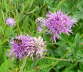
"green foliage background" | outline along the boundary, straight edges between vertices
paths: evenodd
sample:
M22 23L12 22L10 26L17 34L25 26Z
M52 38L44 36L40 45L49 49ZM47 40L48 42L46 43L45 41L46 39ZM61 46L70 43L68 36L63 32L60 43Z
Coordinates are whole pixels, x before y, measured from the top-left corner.
M83 0L0 0L0 72L83 72ZM73 33L68 36L69 35L66 35L62 34L60 39L55 43L50 43L48 35L44 34L43 37L47 42L47 46L48 52L46 57L41 59L35 60L28 59L20 60L8 58L7 53L8 55L8 51L10 48L9 42L11 38L17 36L15 35L23 34L27 34L33 36L37 36L39 35L36 29L37 27L36 22L35 24L35 19L42 16L43 18L49 10L50 11L54 12L58 10L61 10L71 16L75 17L77 20L77 24L71 29L73 29ZM16 22L16 26L14 27L10 27L5 24L5 19L9 17L11 17L15 18Z

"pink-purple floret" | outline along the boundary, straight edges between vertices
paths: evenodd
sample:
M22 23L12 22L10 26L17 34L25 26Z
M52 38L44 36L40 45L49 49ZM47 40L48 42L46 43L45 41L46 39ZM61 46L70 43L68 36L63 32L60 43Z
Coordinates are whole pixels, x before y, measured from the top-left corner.
M10 18L10 17L6 19L6 24L10 26L14 26L16 22L14 19L15 18Z
M28 57L34 58L34 57L38 58L43 56L43 52L45 52L44 46L45 47L43 40L39 37L39 38L30 37L32 36L30 36L20 35L15 38L16 40L17 38L17 43L14 39L12 40L11 40L10 44L11 42L11 48L10 53L11 57L13 54L16 58L20 59L23 58L27 56ZM38 41L39 39L40 41L41 42ZM21 42L22 43L19 42L20 40ZM19 40L19 41L18 42L18 40Z
M13 39L13 41L11 41L12 48L11 49L11 54L14 53L17 58L22 58L26 56L31 56L32 53L33 55L34 49L34 43L33 45L34 41L33 38L28 36L20 35L22 36L17 36L16 39L22 40L22 43L18 45L18 43L15 43Z
M68 34L72 32L71 27L72 29L72 27L76 22L76 20L66 14L62 13L64 12L58 11L55 13L50 13L46 15L46 18L45 23L47 27L53 35L53 40L57 40L56 39L60 37L58 36L62 33L64 33Z

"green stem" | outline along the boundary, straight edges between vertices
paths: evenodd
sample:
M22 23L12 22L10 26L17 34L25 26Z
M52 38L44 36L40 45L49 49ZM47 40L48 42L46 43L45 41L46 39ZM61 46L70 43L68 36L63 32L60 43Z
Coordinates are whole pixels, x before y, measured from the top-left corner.
M26 57L23 62L22 66L20 67L20 71L18 72L24 72L24 68L26 64L27 58L28 57Z

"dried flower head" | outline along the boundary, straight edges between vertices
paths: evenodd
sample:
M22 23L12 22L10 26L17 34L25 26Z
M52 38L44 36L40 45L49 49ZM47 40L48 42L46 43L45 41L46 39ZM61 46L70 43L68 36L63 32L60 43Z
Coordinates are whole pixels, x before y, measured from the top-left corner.
M41 41L39 37L38 39L33 37L21 35L19 36L18 36L14 39L11 41L11 48L12 46L11 50L10 55L13 55L17 57L18 58L23 58L27 56L32 57L32 58L35 57L39 57L43 56L44 48L45 47L44 43L42 39L41 38ZM39 43L36 41L40 40Z
M10 26L14 26L16 22L13 18L7 18L6 20L6 24Z
M62 13L64 12L58 11L55 13L51 13L47 14L47 16L45 17L47 17L45 21L45 23L48 29L49 29L53 36L53 40L57 40L55 39L59 38L59 35L62 33L68 34L72 32L72 28L71 30L72 26L76 23L76 20L66 14Z
M36 56L39 57L43 57L44 53L48 50L44 49L46 48L45 42L44 42L42 37L37 37L39 38L34 37L35 44L37 51L36 52Z
M42 17L40 17L36 19L36 22L38 26L37 30L40 32L42 31L44 26L45 26L45 19Z

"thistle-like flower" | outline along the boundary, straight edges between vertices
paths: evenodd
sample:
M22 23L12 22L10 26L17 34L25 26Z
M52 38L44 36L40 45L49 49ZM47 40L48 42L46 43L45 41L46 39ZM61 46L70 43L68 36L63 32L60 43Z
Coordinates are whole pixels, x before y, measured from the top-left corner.
M6 24L10 26L14 26L16 22L14 19L15 18L7 18L6 20Z
M62 13L64 12L58 11L55 13L51 13L47 14L46 18L45 23L47 27L52 34L53 36L52 35L53 40L55 40L59 38L61 33L63 33L67 34L72 33L72 28L71 30L72 26L76 23L76 20L66 14Z
M10 53L10 55L14 55L16 57L20 59L26 57L27 56L32 58L37 57L42 57L44 52L45 52L45 48L44 50L45 46L44 42L40 37L38 38L33 37L22 35L18 36L14 39L10 41L12 42L10 42L11 44L11 48L12 46Z

